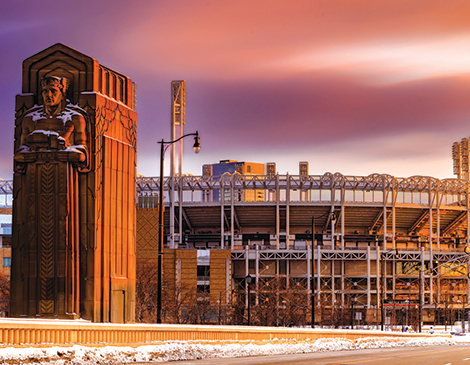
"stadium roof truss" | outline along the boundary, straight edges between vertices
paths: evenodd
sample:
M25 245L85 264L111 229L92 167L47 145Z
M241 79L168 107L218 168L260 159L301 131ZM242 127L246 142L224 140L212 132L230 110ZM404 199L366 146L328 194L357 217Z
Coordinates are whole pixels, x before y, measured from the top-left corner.
M180 214L175 216L180 233L209 227L218 228L224 234L233 234L247 227L276 227L274 234L290 234L290 228L311 226L311 219L315 218L316 230L325 233L331 232L333 211L336 218L336 234L345 233L350 229L365 233L373 233L399 239L400 235L428 236L438 241L441 237L466 237L469 224L468 202L469 198L469 181L457 179L440 179L424 176L400 178L385 174L373 174L366 176L350 176L337 173L326 173L322 175L247 175L225 173L221 176L198 176L186 175L174 177L175 198L171 208L168 198L172 183L172 177L164 177L165 227L169 226L169 210L173 208ZM139 176L136 182L137 196L155 196L159 192L160 178ZM13 193L13 181L0 180L0 193L11 197ZM5 208L9 205L6 199Z
M345 234L350 230L381 235L390 236L390 241L400 236L427 236L437 241L442 237L467 236L466 231L469 225L468 202L469 181L455 179L440 179L424 176L414 176L406 178L399 178L386 174L373 174L366 176L349 176L338 173L326 173L322 175L247 175L225 173L221 176L195 176L187 175L174 177L175 199L173 209L181 211L180 235L184 231L202 229L206 227L218 228L224 234L235 234L244 228L253 227L276 227L274 234L290 234L290 228L311 226L311 219L315 218L316 230L325 233L331 232L332 222L331 212L335 213L336 234ZM158 192L160 180L153 177L138 177L137 182L137 194L142 196ZM164 177L165 226L169 228L169 215L170 205L168 198L172 178Z

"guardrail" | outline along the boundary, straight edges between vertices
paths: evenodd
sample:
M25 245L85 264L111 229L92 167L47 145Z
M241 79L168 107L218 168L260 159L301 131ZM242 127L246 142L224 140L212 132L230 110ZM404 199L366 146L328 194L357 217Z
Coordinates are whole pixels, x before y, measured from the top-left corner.
M267 341L277 339L306 340L315 340L319 338L338 338L355 339L367 337L429 337L434 335L415 333L387 332L360 330L328 330L288 328L232 326L183 325L125 324L101 324L82 321L42 320L28 320L4 319L0 322L0 344L4 346L32 346L55 345L134 345L168 341L245 341L249 340L258 341ZM452 337L449 335L440 335L446 337Z

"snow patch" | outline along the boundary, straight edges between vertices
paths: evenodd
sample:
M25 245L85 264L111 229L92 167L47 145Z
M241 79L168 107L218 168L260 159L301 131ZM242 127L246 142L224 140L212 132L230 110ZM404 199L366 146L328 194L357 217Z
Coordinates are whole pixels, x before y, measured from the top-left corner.
M222 344L212 341L201 343L194 341L175 341L158 344L134 347L126 346L106 346L97 348L82 346L39 348L0 348L0 364L23 364L27 363L46 364L106 364L144 362L154 362L192 360L207 358L223 358L247 356L291 354L331 351L368 349L402 347L409 346L426 346L453 345L464 342L470 342L470 337L460 336L458 340L436 336L427 338L410 338L394 337L386 338L370 337L353 340L341 338L324 338L313 341L275 340L265 343L257 343L253 341L247 341L227 342Z
M57 136L55 137L62 138L60 137L59 137L59 133L54 131L46 130L41 130L37 129L39 130L35 130L29 134L40 134L48 136L48 137L53 136Z
M65 110L57 114L57 119L61 120L64 125L68 122L73 120L72 119L73 115L74 115L78 114L68 109Z

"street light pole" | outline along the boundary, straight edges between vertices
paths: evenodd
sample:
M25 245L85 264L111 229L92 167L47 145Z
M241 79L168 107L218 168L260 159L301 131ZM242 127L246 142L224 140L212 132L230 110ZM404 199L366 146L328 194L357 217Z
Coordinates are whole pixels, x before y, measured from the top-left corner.
M311 280L311 328L315 328L315 292L314 288L315 282L315 257L314 253L315 247L314 242L315 244L315 219L316 218L312 217L312 250L311 254L312 264L311 271L312 269Z
M384 329L384 268L382 254L380 257L380 267L381 273L380 286L381 290L380 297L381 319L381 331L385 330Z
M248 319L247 321L249 327L251 324L251 302L250 298L251 286L252 279L251 275L247 275L246 277L247 289L247 303L247 315Z
M410 314L410 308L411 302L410 298L411 284L412 283L408 282L406 284L408 287L408 298L407 303L408 301L406 316L406 325L407 327L412 324L408 322L412 322L411 321ZM409 320L410 318L410 321Z
M164 155L167 147L172 144L177 142L185 137L190 136L195 136L194 139L195 141L193 147L195 154L199 153L200 147L198 132L194 133L187 134L173 141L166 142L163 140L160 142L157 142L161 144L160 159L160 175L159 198L159 213L158 236L158 261L157 284L157 323L162 323L162 316L161 318L162 310L162 265L163 243L164 232L163 221L163 202L164 168Z
M161 299L162 295L162 257L163 235L163 182L164 160L164 144L162 139L161 147L160 160L160 175L159 198L159 215L158 238L158 262L157 285L157 323L161 323L162 301Z
M354 304L355 298L354 296L350 296L351 313L351 329L354 329Z
M448 306L449 308L448 292L444 293L444 307L445 325L445 331L447 331L448 319Z
M422 307L423 303L422 302L422 285L423 279L422 281L423 270L421 269L419 269L419 299L418 318L418 323L419 333L423 332L422 331Z

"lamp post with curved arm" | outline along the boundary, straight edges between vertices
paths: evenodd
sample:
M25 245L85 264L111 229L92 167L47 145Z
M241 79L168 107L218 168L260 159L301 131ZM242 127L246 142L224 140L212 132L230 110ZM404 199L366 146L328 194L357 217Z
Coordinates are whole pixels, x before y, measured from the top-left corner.
M166 150L170 145L175 143L188 136L194 136L194 143L193 148L196 155L200 150L200 146L198 132L196 131L195 133L191 133L184 135L177 139L173 141L166 142L163 140L157 143L161 143L160 166L160 175L159 198L159 214L158 237L158 266L157 289L157 323L161 323L162 319L161 317L162 309L162 262L163 240L164 233L163 226L163 190L164 180L163 182L164 174L164 155Z
M311 328L315 328L315 285L314 281L315 275L315 252L314 254L315 246L315 217L312 217L312 235L311 256L312 265L311 270Z
M246 277L247 291L247 323L249 327L251 324L251 285L253 281L253 277L252 276L248 274Z

